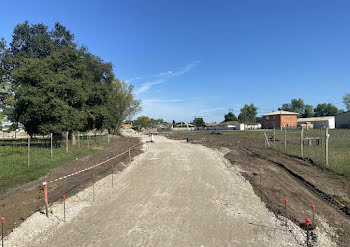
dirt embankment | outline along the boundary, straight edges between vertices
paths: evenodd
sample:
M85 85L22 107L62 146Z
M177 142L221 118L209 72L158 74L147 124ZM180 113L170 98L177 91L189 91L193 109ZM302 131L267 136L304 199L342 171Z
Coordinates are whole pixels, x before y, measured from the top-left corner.
M241 138L237 138L233 135L221 134L217 132L198 133L192 132L173 132L166 135L170 138L175 139L183 139L190 138L192 143L198 143L206 146L224 151L226 157L233 166L240 166L243 174L253 186L256 194L260 196L268 208L276 214L286 216L301 227L305 227L304 222L306 217L312 219L312 212L311 205L316 205L316 217L315 226L322 227L332 235L333 230L338 237L333 236L333 240L340 246L347 246L350 241L350 181L327 170L296 158L290 157L281 153L266 149L262 140L254 141ZM288 206L286 212L284 206L284 198L288 199ZM262 172L262 185L260 191L260 183L259 172ZM328 223L331 228L327 228L322 222ZM246 168L243 161L247 161Z
M6 235L8 235L13 229L21 224L25 219L44 206L44 199L42 183L43 180L51 180L94 165L122 152L126 151L130 147L140 142L138 138L118 136L111 138L111 146L100 148L93 154L79 158L73 161L64 164L50 171L48 174L34 182L12 189L0 198L0 215L6 217ZM123 170L128 164L128 153L113 160L86 172L80 174L59 182L50 183L48 186L48 197L49 203L52 203L60 198L64 193L68 197L80 191L88 186L92 183L91 174L95 172L96 178L94 179L99 179L111 173L111 165L114 164L114 172ZM140 153L139 148L133 148L131 151L132 156L136 156Z

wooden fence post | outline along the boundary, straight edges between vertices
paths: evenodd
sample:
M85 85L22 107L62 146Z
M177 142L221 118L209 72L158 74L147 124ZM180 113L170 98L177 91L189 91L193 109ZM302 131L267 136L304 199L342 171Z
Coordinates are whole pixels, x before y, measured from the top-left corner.
M53 133L50 134L50 140L51 138L50 143L51 143L50 150L50 155L52 160L53 156Z
M88 149L90 145L89 144L89 133L88 131L87 136L88 147Z
M274 147L276 143L275 139L276 141L276 130L274 126L273 132L273 136L274 140L273 139Z
M286 126L284 129L284 151L286 154L287 150L287 135Z
M329 164L329 150L328 148L329 144L329 140L328 127L326 128L325 141L325 162L327 167Z
M270 148L270 144L266 134L264 131L265 142L267 143L268 148Z
M27 160L27 164L29 168L30 166L30 140L31 138L29 134L28 137L28 145L27 143L28 149Z
M77 132L77 137L78 149L80 149L80 132Z
M69 149L68 145L69 146L68 138L69 132L70 131L66 131L65 135L66 143L66 153L68 153Z
M300 143L301 153L301 158L304 158L304 146L303 148L304 144L304 129L302 126L301 131Z

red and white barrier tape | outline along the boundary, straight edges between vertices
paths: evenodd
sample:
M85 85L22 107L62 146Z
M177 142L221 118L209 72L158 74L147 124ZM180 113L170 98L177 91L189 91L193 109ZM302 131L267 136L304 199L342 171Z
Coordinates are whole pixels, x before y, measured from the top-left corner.
M46 185L46 183L50 183L60 181L65 179L79 174L92 169L99 166L104 164L112 160L125 154L129 152L129 149L131 149L141 144L139 144L139 143L132 146L126 151L122 153L112 157L104 161L90 167L80 170L64 176L48 181L44 181L43 185Z

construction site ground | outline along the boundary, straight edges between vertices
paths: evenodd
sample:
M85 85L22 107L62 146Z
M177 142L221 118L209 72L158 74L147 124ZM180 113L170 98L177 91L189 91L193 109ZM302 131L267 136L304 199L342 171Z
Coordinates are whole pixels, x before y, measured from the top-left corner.
M44 206L44 195L42 183L44 179L48 181L80 170L96 164L125 151L130 147L138 143L140 139L132 137L115 136L111 138L111 142L109 146L97 147L94 153L66 163L52 170L45 176L33 182L8 190L0 199L0 216L6 216L5 236L11 232L35 212L39 212ZM97 180L111 173L111 163L115 166L115 172L123 170L128 164L128 153L119 158L91 170L58 182L48 184L48 199L50 204L61 198L64 193L69 197L91 185L92 181L91 174L95 172ZM135 156L140 153L139 148L132 149L132 155Z
M316 205L316 221L315 219L316 230L320 230L327 233L331 240L341 246L349 246L350 240L350 184L349 180L341 176L335 174L324 168L312 164L305 160L289 156L266 148L264 144L263 133L261 131L261 138L254 140L242 137L243 135L228 134L228 133L216 131L196 132L178 132L175 131L163 134L169 138L180 140L185 140L190 137L190 144L200 144L218 150L223 153L230 162L232 169L238 168L243 176L247 179L254 189L255 193L260 197L265 204L267 208L278 216L285 216L301 228L305 230L305 218L312 218L313 215L311 205ZM313 233L313 241L317 242L319 236ZM288 199L287 210L285 210L284 199ZM260 171L262 174L262 184L260 188ZM246 160L247 165L243 164Z

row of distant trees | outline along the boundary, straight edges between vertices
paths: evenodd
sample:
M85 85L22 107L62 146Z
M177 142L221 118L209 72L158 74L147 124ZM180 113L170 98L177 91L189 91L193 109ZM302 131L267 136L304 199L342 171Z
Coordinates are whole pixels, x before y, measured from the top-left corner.
M303 103L305 102L300 98L298 99L292 99L290 103L283 104L281 108L278 110L282 110L295 112L299 114L299 116L304 118L311 117L334 116L344 112L344 110L340 109L337 108L334 104L328 103L324 103L318 104L315 108L311 105ZM345 105L347 110L350 110L350 94L346 94L343 98L343 102Z
M140 110L140 102L133 97L133 86L119 80L114 76L112 64L105 62L99 57L94 55L88 51L87 47L79 45L74 41L74 35L61 24L56 23L53 29L49 30L48 26L41 24L32 25L25 21L24 23L16 26L13 32L13 39L8 45L4 39L0 39L0 93L1 121L10 121L14 127L23 126L29 135L81 131L86 131L94 129L107 129L111 132L118 133L122 123Z
M322 103L318 104L315 108L311 105L305 104L303 100L299 98L300 99L292 99L290 103L283 104L278 110L281 110L295 112L299 114L299 117L306 118L311 117L334 116L344 112L344 110L337 108L334 104L328 103ZM233 112L229 112L224 115L224 122L233 121L238 121L242 123L253 123L262 122L262 118L257 116L257 112L258 108L254 104L246 105L240 109L240 113L237 117ZM343 102L347 110L350 110L350 94L346 94L343 98ZM193 122L197 126L203 126L205 123L203 118L196 118Z

